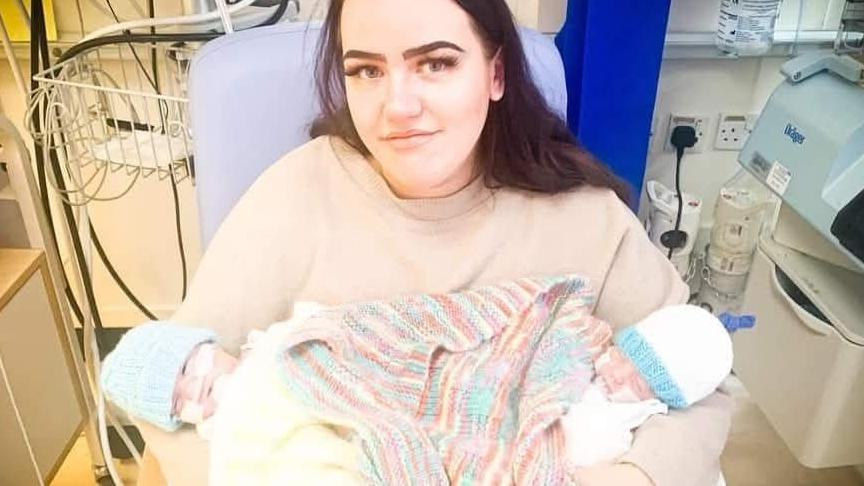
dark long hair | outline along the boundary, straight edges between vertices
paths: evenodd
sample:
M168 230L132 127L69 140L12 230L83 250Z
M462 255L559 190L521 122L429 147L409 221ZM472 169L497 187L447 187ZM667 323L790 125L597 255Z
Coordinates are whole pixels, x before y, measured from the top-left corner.
M505 91L501 100L491 103L484 128L478 142L478 164L488 187L510 187L535 192L554 194L586 185L612 189L623 202L630 204L630 191L627 185L580 145L563 120L550 109L531 77L519 35L511 13L504 0L453 0L472 18L475 30L483 41L487 57L491 58L500 49L504 69ZM320 38L316 80L322 114L312 125L311 136L331 135L339 137L366 156L371 154L356 131L346 104L340 26L344 0L331 0Z

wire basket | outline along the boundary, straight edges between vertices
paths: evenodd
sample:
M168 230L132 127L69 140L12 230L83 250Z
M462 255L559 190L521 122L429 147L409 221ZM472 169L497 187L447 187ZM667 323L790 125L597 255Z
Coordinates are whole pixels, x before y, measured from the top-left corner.
M134 46L127 43L99 47L79 54L32 77L38 85L28 110L27 122L38 149L45 151L45 157L56 156L68 180L64 192L68 202L75 204L116 199L128 193L139 179L151 177L162 179L171 178L175 182L194 177L193 147L188 114L187 79L190 60L198 46L151 44ZM113 194L108 194L107 176L122 170L129 179L121 189L112 189Z

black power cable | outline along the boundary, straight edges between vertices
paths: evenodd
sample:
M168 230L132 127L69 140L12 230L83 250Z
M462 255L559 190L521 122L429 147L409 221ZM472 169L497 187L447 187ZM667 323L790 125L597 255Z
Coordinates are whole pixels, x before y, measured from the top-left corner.
M50 66L50 61L42 0L33 0L31 7L31 76ZM63 200L62 207L65 221L72 240L73 251L77 264L82 270L86 270L87 266L84 257L83 247L78 232L78 227L71 206ZM47 218L51 222L51 216L45 161L42 151L34 150L40 187L40 195ZM100 331L103 327L101 317L99 313L91 279L88 272L81 271L85 297L91 310L95 328ZM56 151L52 148L49 152L48 163L60 190L65 190L65 183L60 169ZM56 109L45 104L43 98L39 109L33 111L33 126L37 133L42 131L42 125L39 114L48 109ZM67 298L71 298L70 303L75 302L74 295L68 285L68 279L64 272L63 279L66 283L66 292ZM57 243L56 230L53 224L49 223L54 243ZM75 315L83 322L83 316L79 308ZM96 335L97 343L101 345L101 333L97 331ZM34 83L32 92L36 94L38 86ZM73 309L79 306L75 303Z
M188 275L186 255L183 238L179 197L177 183L174 174L173 167L169 167L169 180L173 199L175 218L175 223L178 245L179 254L181 261L182 282L181 293L181 300L186 298L188 283ZM151 66L153 77L153 87L157 94L161 94L160 92L155 43L151 50ZM148 14L151 19L155 17L155 0L148 0ZM163 116L163 127L166 123L165 118L167 109L162 113L160 103L160 112ZM155 27L150 27L150 33L155 35Z
M669 249L667 257L671 259L674 250L686 246L687 242L687 233L680 230L680 226L683 210L683 196L680 185L681 164L685 149L692 147L698 142L698 138L696 134L695 128L691 126L679 125L674 128L670 140L671 145L676 148L676 160L675 185L678 205L675 225L674 230L668 231L661 235L661 243Z
M181 265L182 284L181 289L181 300L185 298L187 292L188 278L187 262L180 219L180 204L176 181L173 171L173 167L169 167L169 179L172 191L175 217L175 222ZM156 43L151 44L151 63L152 77L145 67L135 48L131 42L126 42L139 68L149 83L157 96L161 94L159 83ZM108 261L104 258L102 259L112 277L129 299L150 319L154 319L152 311L148 310L128 288ZM168 108L165 102L159 99L159 110L162 126L161 130L164 134L166 129ZM104 0L116 22L121 22L110 0ZM153 0L148 0L148 15L151 19L155 18L155 4ZM150 33L155 35L155 27L150 27ZM100 252L100 257L105 253Z
M54 247L59 249L51 208L48 198L48 191L44 190L45 185L45 170L44 163L40 163L42 152L36 149L36 158L37 179L40 185L40 199L42 207L45 213L51 239ZM33 79L32 75L39 71L40 67L39 58L40 60L39 40L43 33L38 27L43 24L42 17L41 3L35 11L36 19L31 21L35 27L31 30L30 57L31 61L31 93L38 89L38 83ZM67 300L79 324L83 324L84 318L83 313L71 288L61 261L61 273L58 277ZM34 110L34 122L38 112ZM34 14L32 6L31 8L31 18Z
M185 299L187 293L188 279L187 263L184 245L181 220L179 196L178 192L177 183L174 175L173 168L169 168L169 179L172 192L173 201L175 212L175 223L179 253L181 261L182 281L182 286L181 293L182 299Z

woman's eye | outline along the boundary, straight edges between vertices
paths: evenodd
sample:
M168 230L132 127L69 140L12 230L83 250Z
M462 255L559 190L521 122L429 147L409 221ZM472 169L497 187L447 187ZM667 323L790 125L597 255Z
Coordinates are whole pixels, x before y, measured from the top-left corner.
M377 78L381 76L381 70L375 67L366 67L361 70L361 76L365 78L370 79Z
M421 63L421 68L427 72L432 73L441 73L455 66L457 62L455 58L443 57L441 58L431 58L426 60Z
M344 74L349 77L358 77L364 79L375 79L380 77L384 74L380 69L374 66L357 66L359 67L347 68Z
M446 67L446 66L443 61L438 60L434 60L436 61L431 61L428 65L430 71L435 72L443 71Z

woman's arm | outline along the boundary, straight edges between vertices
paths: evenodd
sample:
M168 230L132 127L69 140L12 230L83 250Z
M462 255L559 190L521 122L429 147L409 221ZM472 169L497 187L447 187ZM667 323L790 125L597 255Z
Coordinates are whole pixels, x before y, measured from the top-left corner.
M719 458L726 441L731 422L732 398L723 392L717 392L686 410L671 412L667 415L656 415L636 430L632 449L620 459L620 463L634 465L648 476L655 486L714 486L719 478ZM628 228L620 242L618 249L601 288L595 310L597 317L604 319L619 328L639 321L655 310L662 307L686 302L690 292L666 257L652 244L636 218L621 204L621 210L627 213Z

